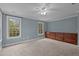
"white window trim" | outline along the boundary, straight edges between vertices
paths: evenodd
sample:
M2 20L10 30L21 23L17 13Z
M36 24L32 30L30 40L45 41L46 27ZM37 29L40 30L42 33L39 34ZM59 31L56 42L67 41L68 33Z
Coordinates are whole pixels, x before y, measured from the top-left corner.
M7 27L6 25L7 29L6 33L8 33L6 35L8 40L9 39L20 38L21 36L21 18L19 19L20 21L20 35L18 36L13 37L9 37L8 30L9 30L8 25L8 21L9 17L15 17L13 16L6 16L7 22ZM17 18L18 18L18 17L17 16Z
M43 22L39 22L38 21L37 26L39 23L42 24L42 29L43 33L41 34L38 33L38 26L37 29L37 33L39 36L44 35L44 23Z

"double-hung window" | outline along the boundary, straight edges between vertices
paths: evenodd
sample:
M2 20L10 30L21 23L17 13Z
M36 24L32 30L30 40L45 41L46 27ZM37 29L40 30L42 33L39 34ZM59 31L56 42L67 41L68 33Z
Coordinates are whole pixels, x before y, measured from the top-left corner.
M21 37L21 18L16 17L12 16L7 16L7 38L17 38Z
M44 23L42 22L38 22L38 35L44 35Z

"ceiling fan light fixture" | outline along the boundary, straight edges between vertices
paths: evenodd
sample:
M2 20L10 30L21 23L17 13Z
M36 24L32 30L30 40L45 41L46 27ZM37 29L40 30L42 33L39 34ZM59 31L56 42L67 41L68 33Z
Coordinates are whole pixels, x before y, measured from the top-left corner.
M46 13L48 12L42 12L39 14L44 15L48 14Z

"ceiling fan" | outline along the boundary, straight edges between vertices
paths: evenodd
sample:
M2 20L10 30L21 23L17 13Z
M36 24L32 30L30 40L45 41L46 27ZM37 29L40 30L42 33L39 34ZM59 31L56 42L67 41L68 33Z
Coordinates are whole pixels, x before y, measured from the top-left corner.
M36 12L37 10L40 15L44 15L45 16L50 10L48 9L51 9L50 4L51 3L44 3L40 4L40 7L35 8Z

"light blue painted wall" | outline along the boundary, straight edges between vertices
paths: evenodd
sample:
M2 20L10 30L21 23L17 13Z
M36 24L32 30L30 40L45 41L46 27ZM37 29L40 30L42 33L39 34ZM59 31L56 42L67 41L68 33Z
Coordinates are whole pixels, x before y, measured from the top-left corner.
M37 22L40 22L38 21L26 18L22 18L22 22L21 20L22 26L22 33L20 34L22 34L21 38L11 39L7 39L6 36L7 32L6 34L6 22L7 24L6 19L6 15L3 15L3 21L2 19L3 22L2 23L3 27L2 25L3 32L2 30L3 35L2 33L3 37L2 35L3 40L2 44L3 42L3 46L7 44L9 44L19 42L26 40L31 39L38 37L37 32L37 28L36 30L37 26ZM45 31L56 32L69 32L74 33L72 32L77 32L77 26L78 28L77 24L78 26L77 21L77 17L71 17L73 18L68 18L64 20L51 22L44 22L45 24ZM78 22L79 22L79 21L78 20ZM79 31L78 30L78 32L79 32Z
M6 29L6 22L7 24L6 19L6 15L3 15L3 46L7 44L15 43L20 42L24 40L28 40L29 38L29 40L35 38L37 38L38 37L37 32L37 22L38 22L40 21L33 20L26 18L22 18L21 23L21 36L22 34L21 38L9 39L7 39L6 34L7 34Z
M67 18L63 20L57 21L55 21L47 23L47 30L45 31L56 32L68 32L73 33L77 32L77 17L70 17L72 18Z

